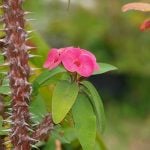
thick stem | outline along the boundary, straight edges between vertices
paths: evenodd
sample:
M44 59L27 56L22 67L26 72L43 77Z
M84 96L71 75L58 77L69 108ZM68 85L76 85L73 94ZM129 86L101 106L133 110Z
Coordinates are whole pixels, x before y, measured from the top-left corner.
M28 48L25 43L27 34L24 29L25 25L24 12L22 8L22 6L23 0L3 0L4 15L4 19L6 36L5 41L7 45L6 52L7 59L10 65L9 75L11 91L12 91L12 125L11 140L14 147L13 149L16 150L30 150L31 148L30 146L31 140L29 136L29 124L28 126L29 118L29 113L28 106L31 89L31 87L28 81L29 76L30 72L30 68L28 64L28 55L27 48Z

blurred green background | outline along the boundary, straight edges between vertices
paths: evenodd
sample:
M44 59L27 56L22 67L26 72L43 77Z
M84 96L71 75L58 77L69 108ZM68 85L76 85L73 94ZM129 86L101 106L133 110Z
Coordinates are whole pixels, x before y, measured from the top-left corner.
M77 46L92 51L100 62L106 62L116 66L120 69L112 73L108 73L103 75L94 76L89 79L93 82L102 96L105 108L107 123L106 131L103 136L105 142L108 150L150 150L150 32L148 31L142 33L139 29L140 24L149 14L138 12L132 12L122 13L121 10L122 5L132 0L72 0L68 9L68 0L26 0L25 5L26 11L34 12L27 17L36 19L35 21L31 21L32 28L36 30L34 34L31 37L31 45L38 47L34 52L43 56L33 61L35 66L41 67L46 57L46 55L51 46L57 48L69 46ZM42 38L36 38L35 34L40 34ZM49 46L43 44L42 40L46 42Z

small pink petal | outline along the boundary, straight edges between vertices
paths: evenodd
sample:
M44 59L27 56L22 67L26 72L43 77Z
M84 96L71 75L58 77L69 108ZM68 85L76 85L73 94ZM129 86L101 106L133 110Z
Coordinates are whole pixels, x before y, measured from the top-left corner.
M85 54L86 54L91 57L92 61L93 59L94 66L94 70L97 71L100 69L98 64L97 64L95 55L90 52L86 50L82 49L82 53Z
M76 67L78 67L73 63L76 61L77 61L81 53L80 49L78 48L69 47L68 49L67 47L61 56L61 59L64 66L67 70L71 72L75 72L76 71Z
M141 25L140 27L141 31L146 31L144 30L150 29L150 19L146 19Z
M80 64L77 69L77 71L81 76L88 77L92 75L94 71L94 66L95 68L93 61L89 55L83 54L81 56L80 54L79 60Z
M44 64L44 68L47 68L51 70L52 69L59 65L61 62L59 51L58 49L53 48L48 54L48 55L47 59Z

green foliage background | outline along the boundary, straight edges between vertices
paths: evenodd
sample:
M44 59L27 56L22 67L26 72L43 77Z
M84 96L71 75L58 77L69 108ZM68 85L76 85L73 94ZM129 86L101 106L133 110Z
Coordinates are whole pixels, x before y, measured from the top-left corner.
M36 19L36 21L32 21L29 28L37 30L32 36L31 43L37 47L34 53L43 56L32 60L32 65L39 67L41 67L48 51L52 47L78 46L92 51L96 56L99 61L115 65L119 68L120 71L89 79L97 82L96 86L101 93L106 111L107 119L107 128L104 134L104 140L108 148L112 150L125 150L127 149L136 150L140 149L145 150L150 148L150 132L149 128L150 122L149 115L150 117L150 98L149 94L150 86L150 32L141 32L138 27L140 24L149 14L145 14L140 12L135 12L121 13L121 6L126 3L132 1L126 0L81 0L72 0L69 9L67 9L68 5L68 0L59 1L61 0L26 0L25 5L26 10L34 12L27 17ZM112 83L115 88L119 81L122 83L120 87L116 88L115 95L111 93L114 91L109 82L110 78L114 79ZM50 100L48 96L51 86L49 90L41 89L46 101ZM69 145L65 149L71 149ZM102 84L106 82L106 86ZM77 145L74 142L73 145Z

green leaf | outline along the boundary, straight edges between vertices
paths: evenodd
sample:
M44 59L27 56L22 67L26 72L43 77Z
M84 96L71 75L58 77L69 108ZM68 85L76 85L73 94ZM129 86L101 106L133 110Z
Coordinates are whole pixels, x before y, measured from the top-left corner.
M75 132L75 131L74 127L66 126L65 127L60 125L61 124L59 124L55 126L54 129L51 134L52 135L56 137L56 139L58 139L62 142L60 143L67 144L65 143L69 144L73 141L77 139Z
M0 134L1 136L6 135L8 135L8 133L7 129L3 127L3 119L0 115Z
M82 85L86 88L82 90L84 90L84 91L88 96L89 97L94 109L95 115L96 113L97 120L97 124L98 130L102 133L104 131L105 125L105 117L103 104L100 96L95 87L88 81L84 81L80 84L84 84Z
M117 67L114 66L109 64L103 63L98 63L98 64L100 68L100 70L93 73L95 74L92 75L102 74L110 71L117 70Z
M72 111L75 124L75 132L82 146L83 150L93 150L94 148L96 136L96 119L95 115L93 111L93 109L88 97L85 94L81 93L83 94L79 94L75 103L73 106Z
M104 142L103 141L102 137L101 137L100 133L97 133L96 138L95 150L107 150L107 148Z
M4 62L4 56L1 55L1 52L0 55L0 64L3 64Z
M41 95L39 93L31 103L30 108L30 112L32 113L33 117L32 121L33 120L34 122L38 122L36 121L40 122L43 118L43 116L47 113L45 103Z
M47 81L49 84L58 79L54 78L55 76L61 73L63 73L67 71L65 69L61 67L58 67L56 68L52 70L46 70L39 75L33 82L33 86L32 84L33 88L33 93L37 93L38 90L40 86L44 85L44 83L45 85Z
M52 70L47 70L45 71L36 78L35 81L36 82L40 85L44 84L45 82L57 74L62 73L67 71L65 69L61 67L58 67Z
M66 115L70 110L74 103L78 94L79 88L77 84L78 83L71 83L68 81L62 81L58 82L54 90L52 98L52 115L54 123L58 124L59 123L64 119Z
M0 94L9 95L11 91L9 86L0 86Z
M8 70L8 68L9 64L7 63L2 63L4 64L0 64L0 70L3 71Z
M46 143L43 149L44 150L56 150L56 144L55 143L56 139L52 134L51 136L47 142Z

